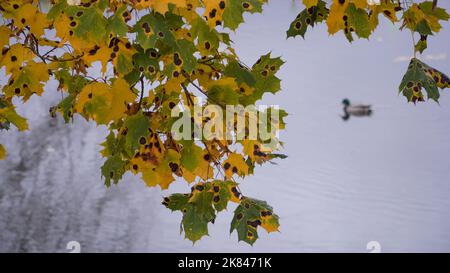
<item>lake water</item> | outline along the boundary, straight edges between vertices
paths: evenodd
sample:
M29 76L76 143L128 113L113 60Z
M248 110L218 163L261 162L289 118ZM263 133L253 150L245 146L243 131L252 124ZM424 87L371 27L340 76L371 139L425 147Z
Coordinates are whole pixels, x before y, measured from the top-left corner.
M176 251L199 252L211 251L274 252L367 252L366 245L369 241L378 241L383 252L413 251L450 252L450 121L450 92L444 91L439 105L431 102L414 105L407 104L404 98L397 95L397 87L408 63L400 60L411 54L410 33L400 33L387 23L378 30L370 41L357 41L350 45L341 35L329 38L324 27L317 27L307 34L306 41L300 38L286 40L284 32L299 10L289 1L271 1L263 14L245 17L247 22L233 36L238 53L244 62L251 64L261 55L270 51L287 61L280 73L283 91L276 96L265 96L263 103L279 104L290 113L286 132L281 135L288 158L273 165L257 168L255 175L242 182L241 188L247 195L269 201L281 219L281 233L267 235L265 231L260 231L260 238L253 247L237 242L237 234L228 235L233 210L219 214L216 223L210 226L210 235L194 245L179 234L180 214L170 212L160 204L162 195L189 189L185 182L175 182L168 192L145 187L138 178L128 174L119 185L106 189L100 179L101 160L99 146L107 131L79 119L70 126L48 120L48 108L56 98L51 90L42 100L34 98L26 105L19 107L19 111L31 119L32 130L21 134L11 131L0 136L11 156L0 162L0 252L67 252L66 243L73 240L80 242L82 251L103 252L172 252ZM429 64L445 72L450 72L449 55L450 25L446 22L440 35L430 39L428 55L422 57ZM373 104L374 114L369 118L352 118L346 122L341 121L341 100L347 97L352 101ZM449 10L450 4L445 1L444 6Z

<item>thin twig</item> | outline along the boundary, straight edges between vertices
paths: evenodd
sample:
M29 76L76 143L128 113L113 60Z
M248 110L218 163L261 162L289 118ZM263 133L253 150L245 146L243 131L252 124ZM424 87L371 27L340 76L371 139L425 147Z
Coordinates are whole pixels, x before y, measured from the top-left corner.
M184 84L182 83L181 85L186 94L187 99L188 101L188 105L194 106L194 103L192 99L191 94Z
M138 109L142 108L141 107L142 102L144 94L144 78L142 77L140 78L141 86L141 90Z

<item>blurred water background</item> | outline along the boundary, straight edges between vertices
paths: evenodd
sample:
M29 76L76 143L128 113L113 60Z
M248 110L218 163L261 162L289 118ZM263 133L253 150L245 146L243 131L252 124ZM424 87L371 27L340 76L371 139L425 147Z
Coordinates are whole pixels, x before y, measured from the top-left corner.
M82 252L222 252L226 251L249 252L322 252L335 251L366 252L367 241L379 241L383 252L414 251L441 252L450 250L450 93L444 91L439 105L432 102L408 105L403 97L397 95L397 87L406 69L412 49L410 33L398 32L391 23L384 22L369 41L363 40L349 44L341 34L329 38L323 25L307 33L306 39L286 39L284 33L301 8L288 0L276 0L267 5L263 14L246 16L246 22L232 35L238 53L246 64L250 64L269 51L287 61L279 75L282 79L282 92L274 96L265 96L263 103L278 104L290 113L286 132L281 135L288 158L255 170L256 174L243 182L241 188L247 195L269 201L281 219L281 232L269 235L260 230L260 238L253 247L237 242L236 234L228 235L233 207L227 212L219 214L216 223L210 226L210 235L194 245L179 234L180 214L170 212L160 204L162 195L189 189L185 182L178 181L165 193L156 188L146 188L137 176L128 175L116 186L105 188L100 176L101 157L99 144L106 135L106 130L80 119L69 125L48 118L48 108L60 99L53 82L49 84L43 99L34 97L25 105L20 105L18 111L30 119L31 130L21 134L13 130L0 134L0 141L8 149L9 157L0 163L0 252L67 252L66 243L73 240L80 242ZM429 39L429 48L421 58L441 71L450 72L449 54L450 24L445 22L442 33ZM373 104L374 115L369 118L352 118L346 122L341 121L342 108L340 101L347 96L351 101ZM450 10L449 1L439 1L440 5Z

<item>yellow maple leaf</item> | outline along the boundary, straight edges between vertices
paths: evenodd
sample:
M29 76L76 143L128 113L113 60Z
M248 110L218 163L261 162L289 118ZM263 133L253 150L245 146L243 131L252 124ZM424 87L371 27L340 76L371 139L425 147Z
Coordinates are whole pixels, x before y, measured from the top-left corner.
M4 26L0 26L0 48L2 49L5 47L3 46L9 45L9 38L10 40L11 31L8 27Z
M0 120L5 120L15 125L19 131L24 131L28 129L28 123L26 119L22 117L15 111L15 107L14 106L10 106L8 107L0 108Z
M14 44L9 48L5 49L2 51L3 53L0 59L0 67L4 65L6 70L7 75L8 74L14 71L18 71L22 64L22 63L33 59L34 55L31 50L27 48L20 44Z
M214 170L212 166L211 165L211 160L212 160L211 156L208 151L204 150L201 157L199 160L198 165L193 172L194 175L199 177L204 180L207 180L214 177Z
M384 1L377 5L371 5L370 4L369 9L371 12L371 16L369 17L369 21L370 27L372 31L377 27L379 23L379 19L378 18L380 13L381 13L390 20L394 23L398 21L398 19L396 15L396 7L398 7L398 5L396 5L389 1L385 2Z
M65 14L61 14L54 20L53 24L56 31L57 36L61 39L60 43L63 44L68 41L72 47L76 50L77 55L84 53L95 46L95 44L89 40L78 38L74 33L73 29L70 27L71 21L68 16L64 15Z
M344 28L344 22L343 17L348 6L350 1L348 0L333 0L333 2L330 8L329 15L327 19L327 23L328 29L329 34L334 34L338 32L340 30Z
M93 47L87 50L86 51L82 58L88 66L97 61L101 63L102 67L102 73L105 73L107 68L107 63L110 61L113 50L106 45L107 44L104 44L100 45L96 45Z
M6 97L18 96L22 97L23 101L27 101L33 94L41 95L43 93L44 89L43 90L44 85L49 79L48 69L47 64L43 63L37 63L33 61L29 61L26 66L19 70L14 72L11 77L8 85L4 90Z
M128 83L122 78L118 78L113 82L111 89L111 93L112 97L110 109L110 120L116 121L123 116L127 109L127 105L132 102L136 99L136 94L132 92L132 91Z
M224 6L220 3L224 1L222 0L207 0L209 1L204 1L204 7L205 9L203 15L205 19L206 19L208 24L211 28L215 28L216 26L221 24L222 20L222 16L224 11Z
M35 6L29 3L24 4L20 5L18 9L13 9L11 18L15 20L14 21L17 27L22 28L29 27L31 32L37 37L41 37L44 33L44 29L48 26L48 22L45 15L38 10Z
M105 83L94 82L85 86L82 90L78 97L75 107L76 111L81 114L84 114L87 119L92 118L99 124L108 124L110 120L111 110L110 108L112 99L112 95L109 88L109 85Z
M307 7L305 8L309 8L313 6L317 6L318 0L303 0L303 4Z
M225 171L225 176L226 178L230 178L235 174L236 174L243 177L244 176L248 174L248 166L245 161L242 155L235 153L231 153L222 165Z

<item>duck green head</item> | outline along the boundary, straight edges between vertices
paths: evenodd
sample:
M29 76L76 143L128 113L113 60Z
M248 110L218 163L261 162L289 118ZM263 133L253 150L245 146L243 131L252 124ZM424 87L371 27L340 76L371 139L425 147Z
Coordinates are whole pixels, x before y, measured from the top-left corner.
M342 104L345 106L349 106L350 104L350 103L349 99L346 98L342 100Z

